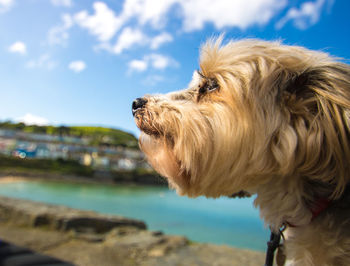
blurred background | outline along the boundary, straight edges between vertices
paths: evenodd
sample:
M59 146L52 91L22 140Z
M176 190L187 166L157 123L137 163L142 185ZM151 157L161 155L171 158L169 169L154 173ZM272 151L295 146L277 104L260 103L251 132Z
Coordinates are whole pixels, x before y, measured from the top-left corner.
M34 177L40 181L5 182L0 185L0 194L96 211L123 215L144 220L152 230L161 230L167 233L185 235L195 241L217 243L263 251L268 234L252 205L253 199L232 200L223 198L215 200L181 198L168 189L164 181L153 172L146 162L137 145L138 130L135 125L131 113L131 104L134 99L148 93L164 93L185 88L191 79L193 71L198 69L198 54L200 46L209 38L225 33L225 40L248 38L257 38L267 40L279 40L286 44L304 46L311 49L327 52L346 62L350 55L350 22L349 18L350 2L345 0L314 0L310 1L292 0L162 0L106 0L102 1L78 0L0 0L0 176ZM44 182L51 176L65 176L65 180L79 177L97 181L94 186L78 185L71 182L61 183ZM112 183L116 186L103 185Z

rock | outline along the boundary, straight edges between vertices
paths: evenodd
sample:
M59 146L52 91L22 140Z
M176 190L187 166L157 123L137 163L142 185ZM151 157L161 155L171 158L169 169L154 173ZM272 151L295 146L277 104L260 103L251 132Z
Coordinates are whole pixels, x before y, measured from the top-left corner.
M1 220L14 223L20 225L37 227L39 226L43 226L58 230L66 231L73 230L79 232L102 233L106 233L117 227L125 226L134 227L140 229L146 229L145 223L141 221L112 215L105 215L90 211L78 210L62 206L52 205L29 201L15 199L4 197L0 197L0 214Z
M155 246L149 251L148 256L153 257L161 257L166 255L172 251L187 246L189 242L185 237L177 236L173 236L171 237L167 237L161 242L157 245Z
M103 242L105 238L105 235L101 234L89 233L80 233L74 232L73 238L74 237L76 239L83 240L83 241L96 243L99 242Z
M192 244L177 249L173 252L169 252L166 256L162 256L150 258L141 265L144 266L161 266L165 265L170 266L186 265L197 266L228 266L226 265L235 266L258 266L263 265L264 259L264 254L259 252L247 250L243 250L225 246L221 246L209 244Z
M189 265L210 266L242 265L247 266L263 265L264 259L264 253L238 249L230 247L205 244L192 244L185 237L166 235L159 231L153 232L145 230L146 226L143 222L118 216L106 215L99 214L95 212L75 210L70 208L22 200L0 197L0 238L6 241L73 263L78 266L163 266L185 266Z
M114 235L108 235L105 240L105 245L112 246L116 248L121 248L125 246L132 247L136 249L141 248L149 253L156 253L155 249L156 250L162 250L163 254L167 253L166 252L179 247L187 245L189 241L185 237L177 236L170 236L162 234L152 232L144 230L139 230L141 231L130 233L132 234L119 235L119 237L114 237Z

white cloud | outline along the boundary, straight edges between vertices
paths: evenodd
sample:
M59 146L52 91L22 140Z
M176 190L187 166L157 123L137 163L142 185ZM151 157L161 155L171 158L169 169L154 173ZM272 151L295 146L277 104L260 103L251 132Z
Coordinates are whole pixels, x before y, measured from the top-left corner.
M31 68L43 68L48 70L52 70L56 67L58 63L57 62L52 60L50 55L48 54L43 54L36 60L32 60L28 62L27 61L26 67Z
M27 49L26 44L20 41L16 41L18 42L13 43L8 49L9 52L14 53L18 53L23 55L27 53Z
M218 0L214 2L210 0L125 0L121 12L117 14L103 2L94 2L93 7L94 11L91 15L85 10L79 12L74 15L74 20L79 26L88 30L92 35L96 36L99 42L98 48L107 50L118 54L132 46L138 44L147 45L152 49L157 49L164 43L173 41L173 37L168 33L164 32L159 34L154 37L146 37L141 30L148 23L152 29L159 31L166 26L170 15L175 16L182 21L182 30L190 32L190 31L201 30L207 23L211 23L218 29L222 29L226 27L237 27L244 29L254 25L263 25L269 22L274 15L287 6L287 0ZM124 26L124 28L118 37L117 43L113 46L110 42ZM136 27L133 23L133 31L129 25L136 19ZM169 15L169 12L176 7L176 11Z
M294 8L296 7L290 8L285 17L284 17L276 24L276 28L279 29L283 27L288 21L293 21L293 24L298 28L303 30L317 23L319 20L322 9L325 3L325 0L317 0L314 2L305 2L301 5L300 9Z
M8 11L13 5L15 1L16 0L0 0L0 13Z
M112 52L119 54L125 49L129 49L133 46L138 45L144 45L148 40L147 36L146 36L138 29L133 29L129 27L128 27L124 29L123 30L119 36L117 41L115 45L112 49Z
M48 35L48 43L51 44L57 44L65 46L69 37L69 35L68 31L73 25L73 18L68 14L63 14L61 18L62 22L62 24L54 27L49 30Z
M164 69L170 66L177 67L179 63L170 57L159 54L151 54L147 56L146 55L145 59L150 62L151 65L156 69Z
M255 25L262 26L267 24L288 6L288 0L218 0L214 1L210 0L124 0L121 10L118 14L108 7L106 3L99 1L93 3L93 12L89 13L87 10L80 11L74 15L74 21L81 27L87 30L98 39L97 49L104 49L115 54L119 54L128 49L136 45L147 46L151 49L155 50L159 48L162 44L173 41L173 36L164 31L170 18L179 20L182 24L180 30L187 32L197 31L202 29L209 23L219 30L236 27L244 30ZM308 0L309 2L303 3L300 9L294 8L290 8L286 16L278 23L276 27L281 27L291 19L298 28L304 28L308 25L315 24L319 19L321 9L326 1L330 2L335 0ZM153 31L158 32L153 36L146 36L143 32L147 26L147 32ZM113 46L114 38L118 40Z
M28 125L38 125L42 126L43 125L47 125L49 124L49 120L45 118L34 115L30 113L28 113L23 116L18 118L13 119L17 122L21 122L24 123Z
M97 37L99 41L104 42L109 41L116 33L122 25L122 19L118 18L115 14L105 3L101 2L94 2L93 6L95 14L91 15L90 16L86 10L80 12L74 15L74 18L78 25L89 30L89 32Z
M167 21L166 15L174 4L182 2L178 0L164 0L160 1L154 0L125 0L121 17L122 16L125 20L134 17L136 17L141 25L149 23L155 28L160 28L164 27Z
M14 0L0 0L0 6L5 6L3 7L8 6L9 6L13 4L14 2Z
M73 4L72 0L51 0L51 2L53 5L58 6L71 7Z
M72 61L68 66L69 69L77 73L81 72L86 69L86 63L84 61L78 60L76 61Z
M154 50L158 49L162 44L173 41L173 37L168 33L167 32L163 32L155 37L150 41L150 48Z
M138 72L142 72L145 71L148 67L148 62L145 60L133 60L129 62L128 67L129 65L129 70L132 71L134 70Z
M149 46L153 50L155 50L165 43L173 41L173 37L168 33L164 32L154 37L150 37L144 34L140 29L136 28L134 29L130 27L125 27L119 35L116 42L113 47L110 43L104 42L95 47L96 50L103 49L115 54L120 54L124 51L130 49L135 46Z
M134 60L130 61L128 65L129 67L129 72L137 71L138 72L142 72L146 71L149 67L151 67L155 69L162 70L169 67L178 67L179 63L171 57L160 54L153 53L145 56L140 60Z
M175 6L179 8L180 12L178 15L183 21L183 29L187 31L201 30L206 23L212 23L217 29L221 29L225 27L237 27L244 29L256 24L263 25L267 23L273 16L287 5L287 0L219 0L215 1L209 0L165 0L161 1L151 0L125 0L121 17L125 19L133 17L137 18L140 25L148 23L155 29L164 27L169 11Z
M210 0L180 0L184 18L183 25L185 31L193 31L202 29L206 23L212 23L217 29L221 29L225 27L237 27L241 29L245 29L254 25L264 25L279 11L287 5L287 0L238 0L234 1L228 0L218 0L214 2Z
M173 40L172 36L168 33L164 32L152 38L150 38L143 34L140 28L131 28L130 26L126 26L120 33L114 46L110 44L111 39L115 36L120 29L126 25L128 20L135 17L138 19L140 25L150 22L154 28L159 28L160 21L165 21L166 16L165 16L170 6L178 0L155 1L135 0L131 1L125 0L122 12L118 16L103 2L95 2L93 5L94 13L90 15L86 10L80 11L74 15L74 20L79 26L88 30L92 35L96 36L100 43L97 47L97 49L104 49L116 54L119 54L137 44L148 45L153 49L157 49L163 44Z

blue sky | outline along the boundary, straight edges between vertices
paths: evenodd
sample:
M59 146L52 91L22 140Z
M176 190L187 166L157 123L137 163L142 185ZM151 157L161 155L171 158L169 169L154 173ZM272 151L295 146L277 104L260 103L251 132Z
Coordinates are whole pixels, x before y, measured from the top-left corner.
M225 39L259 38L267 40L283 40L285 44L302 45L311 49L322 50L341 58L350 59L350 0L314 0L308 1L286 0L120 0L91 1L87 0L0 0L0 120L24 121L28 123L66 125L100 125L123 129L138 135L131 113L131 103L133 99L148 93L162 93L185 88L190 80L194 69L198 69L198 49L205 40L225 32Z

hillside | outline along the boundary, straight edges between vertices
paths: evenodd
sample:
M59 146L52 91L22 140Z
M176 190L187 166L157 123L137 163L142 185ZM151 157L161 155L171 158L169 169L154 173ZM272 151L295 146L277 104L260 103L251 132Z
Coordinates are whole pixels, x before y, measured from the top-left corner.
M0 122L0 129L4 129L17 130L29 133L46 134L51 135L68 136L85 138L89 138L89 144L96 146L102 145L121 146L136 149L138 148L138 142L136 138L131 134L121 130L110 128L101 127L83 126L51 126L26 125L23 123L14 123L7 121L3 122Z

